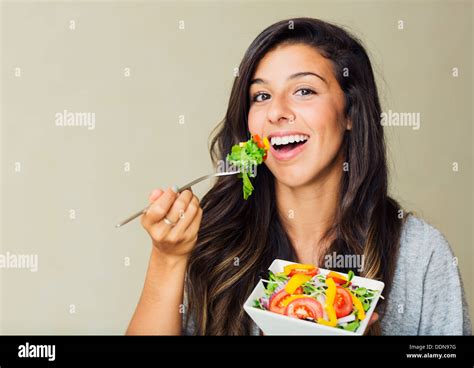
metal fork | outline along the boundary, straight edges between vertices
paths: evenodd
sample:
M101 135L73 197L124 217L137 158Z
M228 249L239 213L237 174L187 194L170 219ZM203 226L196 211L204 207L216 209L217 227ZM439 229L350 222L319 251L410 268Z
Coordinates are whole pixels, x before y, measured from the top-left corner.
M178 188L177 193L180 193L185 190L190 188L194 185L209 178L222 176L233 175L237 174L241 171L232 171L230 172L226 172L214 173L203 176L196 179L183 186ZM138 217L147 211L151 205L151 204L141 210L135 213L126 219L116 225L115 227L118 228L128 223L134 219Z

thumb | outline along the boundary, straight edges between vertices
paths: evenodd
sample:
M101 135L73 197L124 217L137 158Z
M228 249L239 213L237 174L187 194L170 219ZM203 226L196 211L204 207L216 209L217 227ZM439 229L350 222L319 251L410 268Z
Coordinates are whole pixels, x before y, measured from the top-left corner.
M370 326L374 323L379 319L379 317L378 313L374 312L372 315L368 324L368 326Z

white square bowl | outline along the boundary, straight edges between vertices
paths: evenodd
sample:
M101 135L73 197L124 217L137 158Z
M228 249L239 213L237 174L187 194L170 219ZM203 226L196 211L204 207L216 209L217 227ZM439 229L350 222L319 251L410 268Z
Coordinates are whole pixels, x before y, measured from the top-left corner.
M290 317L254 307L254 301L259 298L265 296L264 292L265 288L263 282L260 281L244 304L244 309L258 326L263 331L265 335L356 335L363 335L366 329L378 301L380 295L384 287L384 283L380 281L354 276L351 282L357 286L379 291L374 298L364 320L360 322L360 325L356 332L353 332L312 322ZM278 259L274 259L269 269L274 273L282 272L285 266L296 263ZM328 274L330 270L319 268L319 273L324 275ZM347 274L337 272L342 275L347 276Z

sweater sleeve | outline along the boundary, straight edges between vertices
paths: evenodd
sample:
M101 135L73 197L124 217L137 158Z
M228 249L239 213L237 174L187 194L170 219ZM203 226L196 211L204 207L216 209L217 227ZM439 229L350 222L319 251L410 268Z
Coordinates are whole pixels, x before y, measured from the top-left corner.
M467 304L461 277L459 271L457 259L454 255L449 244L443 235L436 229L429 225L425 227L424 245L426 250L425 255L428 259L427 265L423 280L422 305L422 310L418 334L423 335L471 335L472 331Z

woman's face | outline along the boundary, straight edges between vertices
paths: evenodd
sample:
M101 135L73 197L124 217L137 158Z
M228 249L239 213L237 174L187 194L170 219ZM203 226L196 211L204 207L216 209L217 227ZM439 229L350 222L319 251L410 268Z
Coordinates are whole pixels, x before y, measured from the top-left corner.
M264 56L258 64L250 86L250 108L248 118L249 130L252 135L268 136L272 147L265 163L279 182L291 187L296 187L308 184L334 169L341 170L336 159L340 150L345 130L351 128L350 121L344 118L344 95L333 73L331 62L320 55L313 47L303 44L281 45Z

